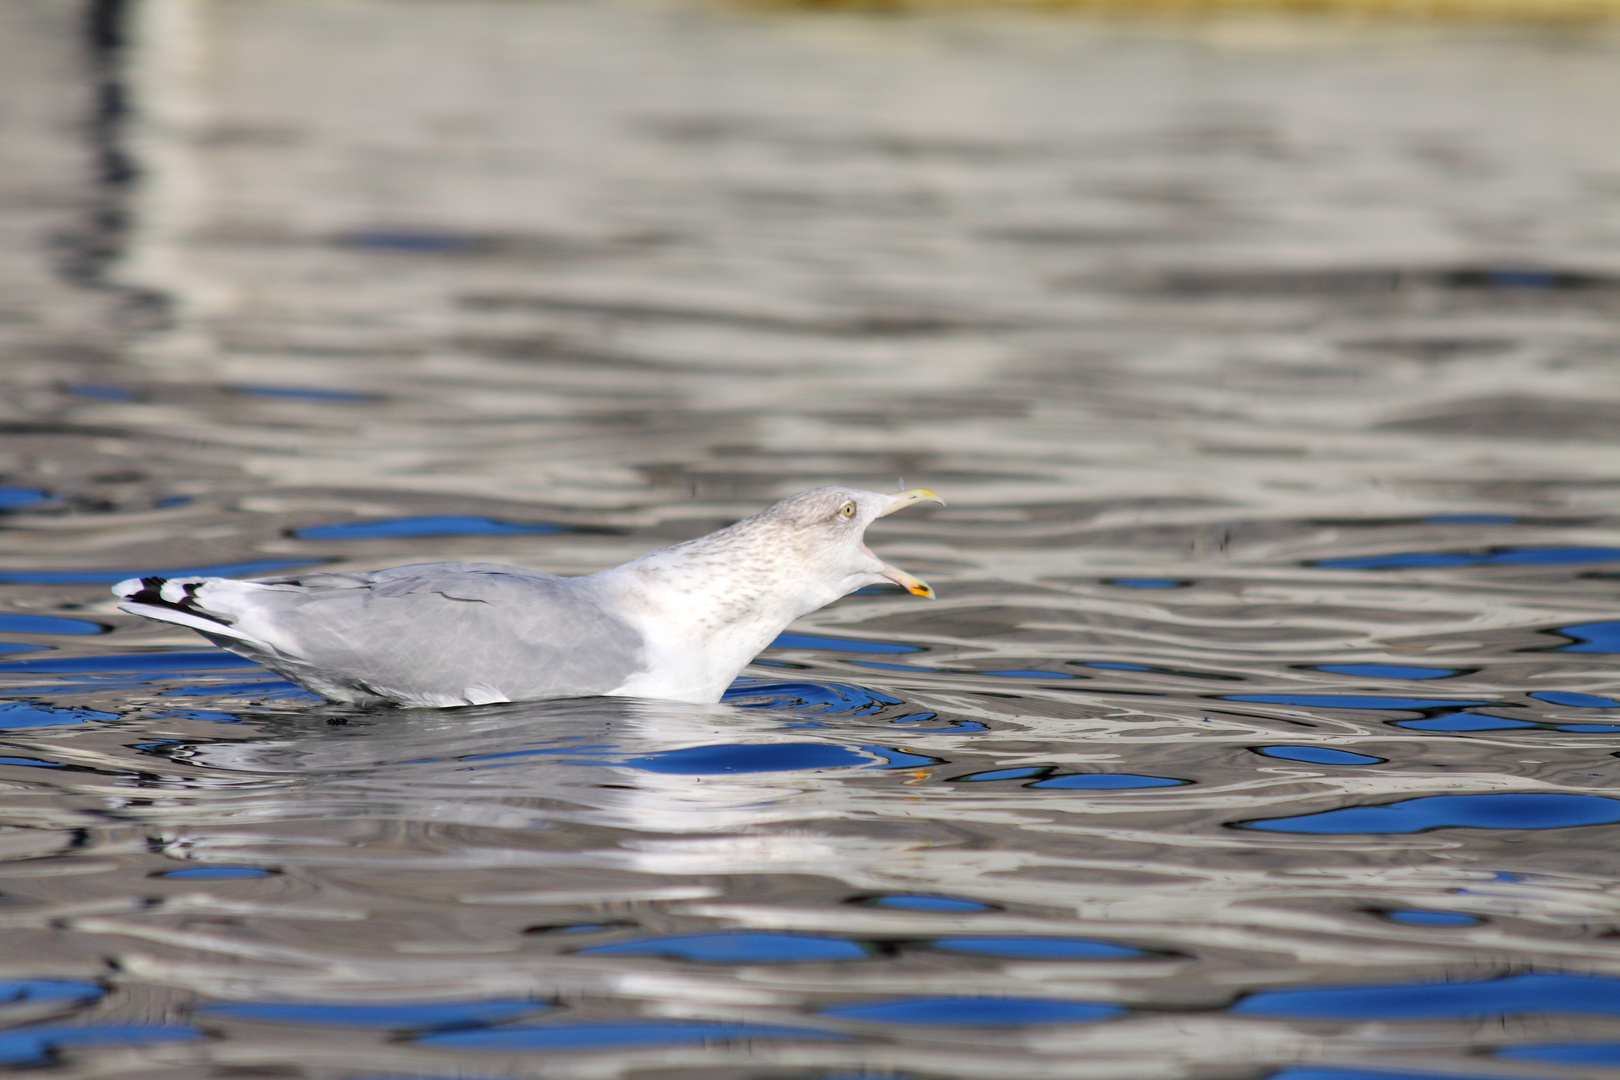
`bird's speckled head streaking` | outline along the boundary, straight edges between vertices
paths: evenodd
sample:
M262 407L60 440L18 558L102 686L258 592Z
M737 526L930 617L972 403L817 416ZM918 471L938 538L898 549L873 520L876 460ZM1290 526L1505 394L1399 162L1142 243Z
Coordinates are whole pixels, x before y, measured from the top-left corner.
M613 569L575 578L492 564L429 563L363 573L317 574L246 581L198 577L129 579L114 587L124 611L190 627L227 649L252 658L330 700L355 703L443 706L551 698L614 695L715 703L745 665L794 620L866 585L890 581L919 596L934 596L927 584L879 560L864 543L865 529L878 518L923 501L944 502L925 488L890 494L829 486L799 493L721 531L644 555Z

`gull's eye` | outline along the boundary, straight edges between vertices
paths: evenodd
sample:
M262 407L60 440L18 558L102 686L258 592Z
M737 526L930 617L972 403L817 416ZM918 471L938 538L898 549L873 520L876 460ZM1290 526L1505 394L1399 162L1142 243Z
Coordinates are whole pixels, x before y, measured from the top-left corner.
M856 504L852 501L848 501L841 506L838 512L841 517L847 519L853 518L856 512Z

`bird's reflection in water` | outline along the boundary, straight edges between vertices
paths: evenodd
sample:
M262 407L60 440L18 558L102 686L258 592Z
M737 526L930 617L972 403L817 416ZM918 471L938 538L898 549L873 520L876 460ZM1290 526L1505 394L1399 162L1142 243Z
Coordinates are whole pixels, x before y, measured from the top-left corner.
M850 799L837 793L852 781L870 783L879 772L913 769L939 760L895 748L847 742L848 733L809 731L791 725L797 715L705 705L598 698L559 702L515 703L446 710L381 710L344 713L337 725L314 716L265 722L263 737L174 747L168 755L214 773L256 776L268 781L261 799L236 804L230 817L318 817L365 805L367 814L518 829L568 821L662 834L715 832L780 820L839 815Z

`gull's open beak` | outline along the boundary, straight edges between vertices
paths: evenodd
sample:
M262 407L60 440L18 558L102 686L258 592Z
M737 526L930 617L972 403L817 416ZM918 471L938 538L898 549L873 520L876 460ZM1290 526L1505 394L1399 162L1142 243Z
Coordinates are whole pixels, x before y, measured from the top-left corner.
M943 506L946 502L932 490L923 488L917 488L901 492L892 496L892 503L877 516L883 517L921 502L933 502Z
M945 501L933 491L925 488L915 488L893 495L891 504L877 516L882 517L921 502L932 502L945 506ZM935 593L927 583L897 568L885 564L882 571L884 576L912 594L931 599L935 598Z

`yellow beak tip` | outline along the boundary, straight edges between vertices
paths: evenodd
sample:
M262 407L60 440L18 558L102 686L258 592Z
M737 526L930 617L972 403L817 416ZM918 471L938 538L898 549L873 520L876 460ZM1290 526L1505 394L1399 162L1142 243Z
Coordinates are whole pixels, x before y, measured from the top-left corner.
M897 493L889 507L880 512L878 516L882 517L921 502L932 502L944 506L946 501L930 489L916 488Z

